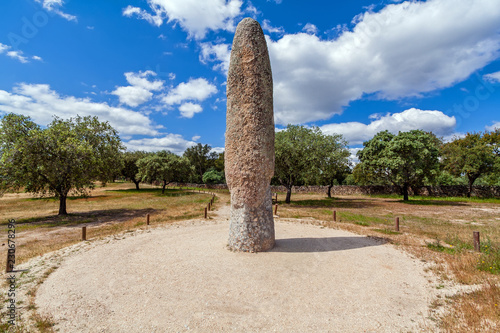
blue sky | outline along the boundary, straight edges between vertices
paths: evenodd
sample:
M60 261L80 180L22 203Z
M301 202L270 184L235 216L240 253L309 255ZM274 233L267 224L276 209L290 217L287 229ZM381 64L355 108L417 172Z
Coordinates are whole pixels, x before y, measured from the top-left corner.
M64 118L78 115L94 115L114 125L128 149L153 151L167 149L179 154L195 143L209 144L218 152L224 148L226 75L231 45L236 25L243 17L252 17L260 22L266 35L273 70L275 123L278 129L289 123L319 126L325 134L340 133L348 140L353 153L367 140L381 130L400 131L423 128L447 139L467 132L491 130L500 125L500 0L363 1L233 0L3 0L0 5L0 115L10 112L28 115L40 125L47 125L54 115Z

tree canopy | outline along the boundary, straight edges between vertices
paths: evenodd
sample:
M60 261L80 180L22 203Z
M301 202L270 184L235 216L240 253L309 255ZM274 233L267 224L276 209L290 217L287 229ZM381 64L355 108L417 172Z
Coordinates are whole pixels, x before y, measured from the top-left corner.
M471 197L472 188L473 184L479 177L493 172L498 164L498 133L487 133L484 135L481 133L467 133L466 137L456 139L442 146L442 162L445 169L455 176L465 175L468 180L468 192L467 196Z
M172 182L177 181L183 181L189 178L194 171L194 168L186 157L180 157L168 151L163 150L153 154L151 154L137 161L138 171L138 178L146 182L162 181L162 193L164 193L167 185Z
M187 158L195 169L195 172L193 181L198 183L202 182L203 174L209 170L210 168L215 166L215 161L220 157L217 153L212 150L211 146L207 144L203 145L199 142L197 145L187 148L184 153L183 156Z
M279 183L287 188L286 202L290 203L292 187L303 184L311 184L315 183L330 184L336 179L346 176L346 171L349 167L349 163L348 159L349 153L346 147L346 143L340 135L328 136L330 135L324 135L318 127L308 128L302 126L292 125L288 125L285 130L276 133L275 146L275 178Z
M124 177L132 181L135 185L137 190L139 190L139 186L141 179L137 175L139 171L137 164L137 161L147 156L149 154L144 151L127 151L123 153L123 158L124 164L121 173Z
M439 174L439 153L440 141L434 134L420 130L414 130L406 132L399 132L398 136L386 131L379 132L370 140L363 143L364 148L357 153L360 160L360 165L357 171L358 177L368 179L375 179L388 182L400 187L405 201L408 200L408 191L410 187L417 188L424 185L424 181L431 181Z
M7 114L2 118L0 133L0 168L2 177L0 186L4 189L24 187L26 191L42 195L51 194L59 198L59 215L67 215L66 199L71 190L85 196L94 185L94 181L107 182L122 169L121 152L124 149L116 131L106 122L100 122L97 117L77 117L64 120L56 117L44 130L28 117L14 114Z

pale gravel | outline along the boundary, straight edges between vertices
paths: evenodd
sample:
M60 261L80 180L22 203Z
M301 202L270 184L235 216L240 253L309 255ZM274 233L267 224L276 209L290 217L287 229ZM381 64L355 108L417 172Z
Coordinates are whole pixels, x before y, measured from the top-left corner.
M56 329L61 332L267 332L399 332L436 331L433 321L428 319L430 302L437 296L436 281L425 269L425 264L390 245L365 237L343 231L305 224L276 221L276 248L266 253L237 253L227 250L228 220L223 216L211 221L192 221L146 231L136 232L121 239L110 239L68 254L59 267L38 289L36 303L39 313L51 315L57 323Z

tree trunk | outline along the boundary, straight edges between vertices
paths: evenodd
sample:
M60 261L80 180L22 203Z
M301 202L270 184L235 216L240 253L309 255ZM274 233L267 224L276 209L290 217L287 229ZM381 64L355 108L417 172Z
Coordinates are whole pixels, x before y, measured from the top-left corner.
M468 189L467 197L469 198L471 197L472 187L475 180L475 179L471 178L473 177L468 177L469 184Z
M66 204L67 195L59 195L59 211L58 215L67 215Z
M292 187L293 185L289 186L286 186L287 190L286 199L285 201L288 205L291 201L291 199Z
M140 181L136 181L134 179L133 181L136 187L136 191L137 190L141 189L139 187Z
M331 198L331 190L333 186L333 184L331 184L328 186L328 190L327 192L328 198Z
M408 191L408 183L404 183L403 187L403 191L404 201L408 201L409 200Z
M162 194L166 193L165 192L165 190L167 183L164 179L162 187Z

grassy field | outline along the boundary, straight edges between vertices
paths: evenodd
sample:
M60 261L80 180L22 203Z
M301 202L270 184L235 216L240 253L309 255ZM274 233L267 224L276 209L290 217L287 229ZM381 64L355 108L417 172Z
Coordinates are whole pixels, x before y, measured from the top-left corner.
M500 291L498 287L500 268L500 199L437 198L413 197L408 203L395 196L351 196L328 198L322 194L293 194L291 204L284 204L285 193L278 193L278 214L280 218L295 219L328 227L345 229L356 233L384 239L423 260L437 263L436 272L441 278L463 284L478 285L475 292L436 301L434 306L449 305L450 312L437 319L445 332L483 332L500 327ZM80 241L82 226L87 226L87 238L93 239L145 227L146 214L150 214L152 226L201 217L211 195L189 190L169 189L162 195L161 190L144 184L138 192L131 183L114 183L94 190L89 198L72 198L68 202L68 216L62 217L57 216L58 200L34 198L24 193L6 194L0 201L0 232L6 236L7 219L17 219L16 233L18 241L18 263L41 254L62 248ZM473 252L473 231L480 231L482 243L482 253ZM226 204L229 200L229 192L218 191L217 204ZM2 246L0 257L0 267L5 267L6 247ZM400 232L394 231L394 219L400 217ZM337 222L333 221L332 212L336 210Z
M80 241L81 237L81 226L87 226L87 238L103 237L146 226L146 214L150 214L150 222L151 226L202 217L204 213L204 209L212 196L208 194L169 188L163 195L160 188L153 188L148 185L142 185L140 191L134 190L130 183L113 183L104 188L100 187L94 190L89 198L75 197L69 198L67 205L69 214L65 216L57 216L59 201L53 198L35 198L24 193L14 194L7 194L0 199L0 233L6 234L8 219L16 219L16 237L19 241L16 250L16 262L21 263L35 256L62 248ZM0 255L0 267L5 267L6 257L4 246Z

